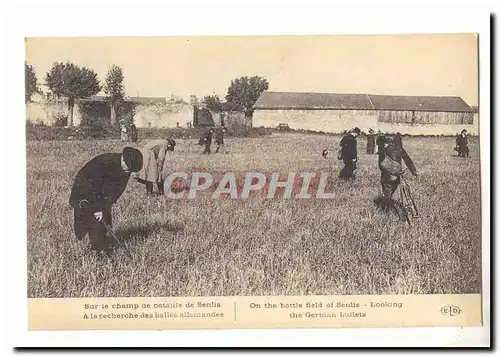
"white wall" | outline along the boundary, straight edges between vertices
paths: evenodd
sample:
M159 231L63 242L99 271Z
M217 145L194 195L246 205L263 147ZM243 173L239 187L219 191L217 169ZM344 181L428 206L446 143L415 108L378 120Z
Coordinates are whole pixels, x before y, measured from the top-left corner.
M375 128L377 124L377 112L370 110L276 110L255 110L253 114L253 127L261 127L274 128L280 123L286 123L291 129L300 129L336 133L340 133L348 129L358 127L362 130L368 130L368 128Z
M51 102L47 102L42 100L38 100L26 104L26 120L33 123L42 123L48 126L51 126L55 124L56 118L59 115L68 116L68 106L66 101ZM81 120L81 114L76 103L73 110L73 124L76 126L80 124Z
M193 111L191 106L187 104L179 104L177 105L168 105L167 107L158 109L159 108L144 106L140 106L136 107L134 118L135 127L148 128L150 122L152 128L175 128L178 122L180 127L187 127L187 123L193 121Z
M290 128L308 130L336 133L342 132L347 129L351 129L357 126L362 130L367 131L369 127L383 132L392 133L400 132L401 134L418 135L453 135L458 133L465 128L470 134L475 135L479 134L478 123L478 115L474 114L474 123L470 125L425 124L418 125L382 123L378 121L378 115L376 111L368 110L261 110L255 110L253 116L253 127L261 127L274 128L280 123L284 123L288 124Z

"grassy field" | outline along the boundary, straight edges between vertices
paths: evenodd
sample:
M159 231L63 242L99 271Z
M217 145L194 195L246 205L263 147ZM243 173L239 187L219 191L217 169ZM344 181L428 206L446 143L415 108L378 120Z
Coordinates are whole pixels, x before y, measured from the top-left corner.
M78 242L72 231L72 212L68 200L73 179L79 168L95 155L106 152L120 152L124 145L119 141L27 141L28 297L194 296L237 295L370 294L467 293L479 292L481 287L480 204L479 150L477 139L471 139L471 158L463 159L451 156L454 138L408 138L403 141L421 176L409 179L422 215L411 227L377 211L372 201L380 189L376 155L365 155L365 139L359 141L360 160L356 180L351 183L335 180L328 190L335 192L334 200L262 199L233 200L202 197L192 200L174 200L146 197L144 186L132 180L113 210L115 231L128 246L133 256L130 262L120 249L110 258L90 252L87 239ZM260 170L264 172L331 171L336 175L341 168L341 162L332 158L325 160L319 154L324 147L336 147L339 138L298 134L274 134L268 137L228 139L230 154L203 156L196 139L178 140L176 150L169 158L172 170L207 170L212 172Z

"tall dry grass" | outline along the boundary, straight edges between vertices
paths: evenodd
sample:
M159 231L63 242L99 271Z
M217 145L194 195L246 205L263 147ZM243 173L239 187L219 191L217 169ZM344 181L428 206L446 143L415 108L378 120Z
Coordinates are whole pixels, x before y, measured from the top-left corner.
M454 138L409 138L403 143L422 174L416 179L409 178L422 216L410 227L377 211L371 200L380 192L376 155L364 155L365 143L362 138L358 146L361 153L356 181L348 183L335 180L329 190L335 193L334 200L263 199L235 200L200 197L194 200L170 200L146 197L144 186L132 180L113 210L115 231L128 246L134 258L130 262L120 249L110 258L89 252L87 239L78 242L72 231L72 210L67 203L73 179L79 168L95 155L105 152L119 152L125 145L118 141L43 141L27 143L28 277L28 297L181 296L234 295L368 294L467 293L479 292L481 287L480 186L479 144L472 139L470 159L451 157ZM227 140L230 154L201 155L202 147L196 145L197 140L178 140L176 152L169 156L171 170L203 170L214 172L259 170L264 172L329 171L337 174L341 167L337 159L325 160L319 155L323 148L336 146L339 138L294 134L274 134L269 137Z

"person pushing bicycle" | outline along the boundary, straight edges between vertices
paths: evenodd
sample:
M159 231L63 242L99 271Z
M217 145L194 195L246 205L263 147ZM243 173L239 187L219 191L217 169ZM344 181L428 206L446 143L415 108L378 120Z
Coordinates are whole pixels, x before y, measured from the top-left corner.
M416 168L412 160L402 146L400 145L391 137L385 137L381 138L382 147L379 148L378 157L379 168L381 171L381 176L380 180L382 188L382 200L378 200L381 202L375 202L381 204L385 209L393 203L392 196L400 184L403 171L402 166L403 161L413 175L417 178L418 174Z

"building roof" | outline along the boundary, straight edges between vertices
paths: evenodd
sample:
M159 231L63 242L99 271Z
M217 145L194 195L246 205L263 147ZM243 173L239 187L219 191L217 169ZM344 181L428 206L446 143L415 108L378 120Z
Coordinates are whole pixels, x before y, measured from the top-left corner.
M166 99L162 97L130 97L126 100L133 102L143 104L166 104Z
M372 102L375 109L380 110L398 110L421 111L457 112L473 112L473 110L461 97L441 96L398 96L376 95L369 95L369 97Z
M307 93L285 92L271 92L267 91L262 93L254 105L254 109L373 109L370 100L366 94L347 94L325 93Z
M458 97L442 96L401 96L358 94L318 93L274 92L267 91L262 93L254 105L253 109L347 109L370 110L398 110L421 111L462 112L471 112L474 110L464 102L462 98Z
M142 104L166 104L166 99L162 97L126 97L125 100L131 102ZM81 100L84 101L104 102L108 99L104 96L102 96L94 95L89 98L83 99Z

